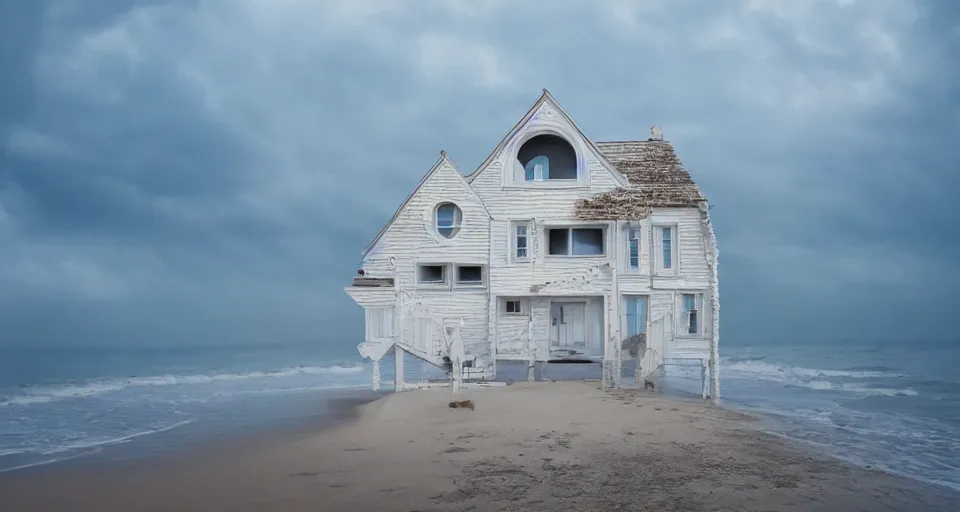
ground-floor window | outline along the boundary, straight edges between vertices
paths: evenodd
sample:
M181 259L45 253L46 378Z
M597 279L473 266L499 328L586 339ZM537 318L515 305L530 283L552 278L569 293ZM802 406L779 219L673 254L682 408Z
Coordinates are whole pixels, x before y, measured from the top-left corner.
M643 334L646 332L648 305L648 297L643 295L624 295L624 314L626 322L625 330L625 337L629 337L638 334Z
M690 336L698 335L702 335L702 327L703 293L683 293L681 296L681 313L679 317L680 325L680 333Z

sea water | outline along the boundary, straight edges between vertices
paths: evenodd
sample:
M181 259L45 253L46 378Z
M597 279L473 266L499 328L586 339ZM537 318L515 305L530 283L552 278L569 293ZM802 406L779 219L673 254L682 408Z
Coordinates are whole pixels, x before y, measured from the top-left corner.
M721 399L726 406L758 414L767 420L764 425L772 433L806 444L824 453L861 465L960 490L960 346L946 342L877 343L855 342L784 344L770 342L750 345L729 343L721 349ZM665 385L674 389L684 389L691 392L699 389L699 367L695 371L668 367Z
M81 462L105 457L142 457L268 428L316 421L328 412L329 397L370 388L371 366L353 353L351 344L307 344L246 347L168 348L0 348L0 472L55 467L64 461ZM725 405L764 416L768 430L845 460L960 490L960 348L950 343L771 343L744 345L730 341L721 347L721 398ZM664 384L668 392L698 394L699 368L668 367ZM570 365L554 365L539 372L546 378L599 378L599 369ZM407 381L443 375L408 358L405 370ZM392 361L383 360L383 388L392 386ZM512 373L503 367L504 378L525 379L525 368Z

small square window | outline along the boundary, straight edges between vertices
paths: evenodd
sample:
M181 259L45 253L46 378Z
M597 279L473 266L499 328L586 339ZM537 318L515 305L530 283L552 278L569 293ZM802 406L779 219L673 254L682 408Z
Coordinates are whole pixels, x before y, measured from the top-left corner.
M457 284L469 284L474 285L479 284L483 284L483 266L457 266Z
M504 301L504 312L508 314L523 314L522 301L517 299L508 299Z
M418 269L418 282L424 284L442 284L446 282L446 265L421 265Z

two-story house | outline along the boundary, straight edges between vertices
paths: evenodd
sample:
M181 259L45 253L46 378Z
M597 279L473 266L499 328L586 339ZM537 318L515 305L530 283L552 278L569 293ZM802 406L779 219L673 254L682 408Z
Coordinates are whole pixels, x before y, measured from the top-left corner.
M719 397L718 338L719 316L717 250L706 199L656 126L646 141L594 142L587 137L546 90L472 175L463 176L444 152L363 253L362 270L346 292L365 310L366 330L360 353L374 361L374 387L379 386L379 360L393 349L397 352L397 389L404 389L402 353L407 352L438 367L450 367L452 358L466 380L494 380L498 362L515 361L534 364L571 358L602 362L604 384L619 387L625 364L633 365L639 382L671 362L699 362L704 376L704 395Z

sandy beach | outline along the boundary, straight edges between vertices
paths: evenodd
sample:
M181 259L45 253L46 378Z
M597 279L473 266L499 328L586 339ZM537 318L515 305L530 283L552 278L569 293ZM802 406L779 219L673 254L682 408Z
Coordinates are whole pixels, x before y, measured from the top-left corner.
M133 511L137 510L262 511L599 511L622 510L681 511L717 510L744 511L834 510L839 511L931 511L960 509L958 493L816 455L757 431L754 418L703 402L672 399L650 392L618 390L606 393L590 382L526 382L503 387L467 390L456 398L474 400L476 410L448 408L453 397L449 388L393 394L360 407L355 418L340 425L273 439L267 438L165 460L118 468L84 468L4 475L0 480L0 511Z

